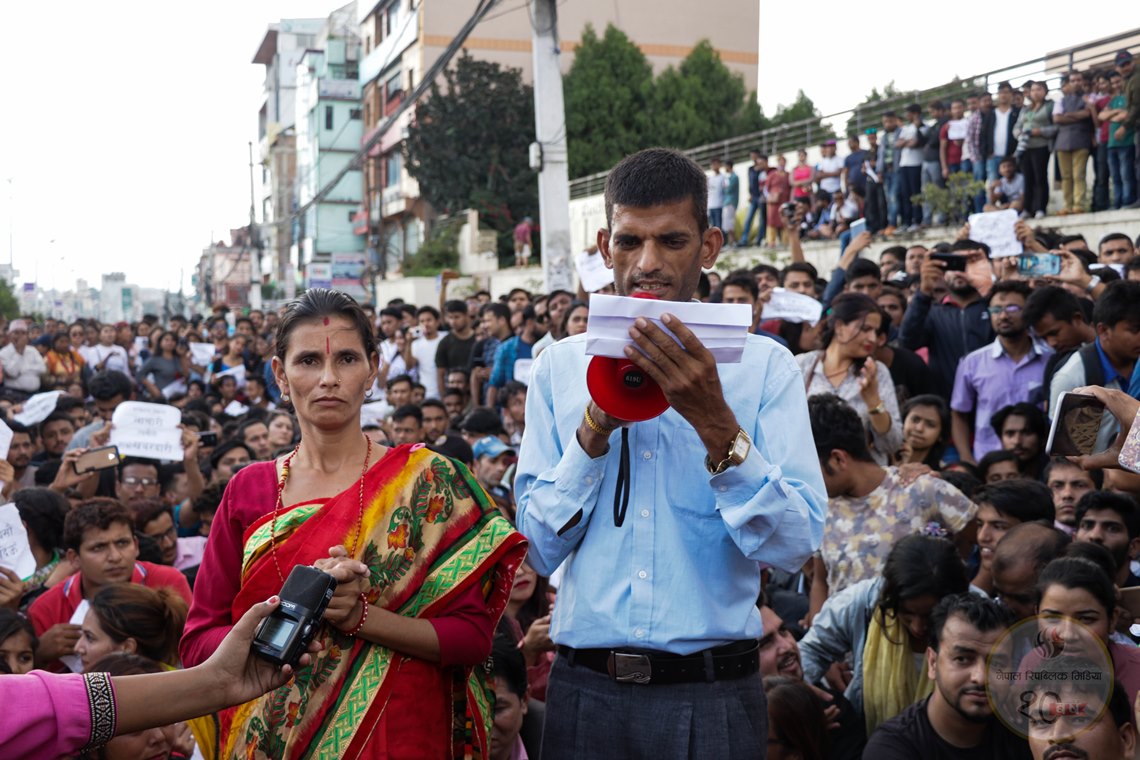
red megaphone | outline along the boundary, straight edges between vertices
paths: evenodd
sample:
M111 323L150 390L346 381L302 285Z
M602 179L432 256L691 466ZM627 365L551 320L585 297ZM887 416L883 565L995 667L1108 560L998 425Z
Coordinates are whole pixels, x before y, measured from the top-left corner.
M670 407L659 385L644 371L628 359L597 356L590 361L587 372L587 387L592 398L601 410L611 417L628 422L644 421L659 416ZM653 295L638 293L633 297L656 299Z

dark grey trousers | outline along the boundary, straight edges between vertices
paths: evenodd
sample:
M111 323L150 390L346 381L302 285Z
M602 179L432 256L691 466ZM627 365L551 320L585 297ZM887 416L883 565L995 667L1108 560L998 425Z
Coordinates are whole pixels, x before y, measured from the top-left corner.
M571 667L563 656L557 656L549 676L541 760L579 760L585 758L668 760L673 758L765 760L768 731L767 706L760 673L736 680L670 685L643 685L616 683L607 676L580 666Z

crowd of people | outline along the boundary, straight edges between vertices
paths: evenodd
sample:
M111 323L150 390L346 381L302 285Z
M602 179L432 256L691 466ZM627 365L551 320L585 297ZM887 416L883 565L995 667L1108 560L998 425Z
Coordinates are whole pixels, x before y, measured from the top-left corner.
M1117 52L1110 67L1062 74L1059 91L1050 92L1047 82L1029 79L1018 88L1003 80L995 93L980 91L924 104L915 104L882 113L881 125L847 137L845 155L838 155L837 140L829 139L819 146L820 158L811 163L807 150L799 149L794 167L783 154L773 159L760 150L751 151L745 182L734 171L732 160L713 159L710 168L709 216L712 224L723 229L727 245L776 245L785 241L796 205L802 205L803 236L812 239L837 239L857 220L867 218L871 231L915 231L942 221L932 204L913 201L930 186L944 187L951 175L961 173L985 185L964 211L1015 209L1024 219L1045 217L1053 184L1048 172L1051 158L1064 205L1049 212L1058 215L1137 207L1140 178L1140 80L1130 51ZM743 205L742 184L748 189L747 206Z
M749 305L754 318L741 365L718 365L676 318L633 330L645 365L673 406L657 419L630 425L597 407L586 391L584 342L590 293L480 292L434 304L362 306L336 291L311 290L283 309L121 322L15 319L0 327L3 419L13 434L0 478L24 525L36 568L28 579L0 566L0 669L129 675L202 665L247 611L278 592L292 565L315 565L339 581L310 668L266 696L240 707L110 740L99 758L293 756L325 746L383 747L392 756L460 756L477 746L490 758L685 755L755 756L757 736L771 758L1015 757L1130 757L1136 740L1130 706L1140 691L1140 647L1119 590L1140 586L1140 476L1115 463L1140 401L1140 259L1132 228L1092 241L1019 222L1016 232L1026 250L1056 253L1059 274L1029 279L963 231L937 246L887 247L872 261L869 232L853 236L829 279L802 258L806 207L787 215L792 263L717 273L720 243L702 169L671 151L645 151L620 164L607 183L608 230L598 238L619 294ZM1104 711L1078 725L1027 712L1020 726L1003 721L985 682L1000 640L1027 620L1043 635L1075 642L1068 654L1104 652L1116 687ZM123 458L106 469L80 471L79 457L110 444L115 410L127 400L169 405L180 410L181 461ZM1108 403L1094 456L1076 460L1046 455L1046 433L1062 392L1093 393ZM778 287L822 302L819 323L765 319L764 310ZM673 717L697 703L701 716L663 727L658 709ZM38 420L25 417L47 390L61 392ZM841 166L811 180L856 183Z

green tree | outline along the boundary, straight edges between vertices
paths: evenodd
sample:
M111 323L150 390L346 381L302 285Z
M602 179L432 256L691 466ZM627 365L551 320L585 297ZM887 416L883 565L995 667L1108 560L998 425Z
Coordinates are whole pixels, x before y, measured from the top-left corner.
M9 320L17 318L20 312L19 302L10 283L0 277L0 315Z
M687 148L705 144L733 136L744 104L745 91L742 77L730 71L724 64L708 40L701 40L677 68L669 67L658 76L654 86L651 114L653 127L652 142L679 148Z
M771 120L772 127L797 124L798 126L778 135L772 144L771 152L785 152L802 148L809 144L818 144L824 140L835 137L834 130L822 121L822 115L811 99L800 89L792 104L779 106L775 115Z
M901 114L906 105L903 101L907 94L897 89L893 80L885 86L881 93L876 86L853 111L847 122L845 130L848 135L859 133L870 127L875 127L879 125L882 112L886 110L894 110Z
M648 109L653 86L652 68L642 51L620 30L610 23L600 39L591 25L586 26L572 66L564 78L564 91L570 177L578 177L607 170L625 156L651 144L647 140Z
M409 130L405 145L408 172L419 182L421 195L441 214L451 214L470 207L479 211L481 221L498 232L500 256L512 254L511 231L524 216L537 216L537 177L529 166L529 145L534 139L533 87L523 83L520 70L474 59L465 53L444 73L445 87L433 82L427 98L416 105L416 117Z
M737 115L736 123L733 131L736 136L766 130L771 126L771 122L764 113L758 100L757 91L752 91L746 99Z

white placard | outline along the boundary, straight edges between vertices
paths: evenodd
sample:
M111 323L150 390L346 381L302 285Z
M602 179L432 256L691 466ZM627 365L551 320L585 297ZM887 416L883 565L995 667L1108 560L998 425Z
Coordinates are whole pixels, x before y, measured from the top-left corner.
M238 364L226 370L214 374L213 381L215 382L220 378L226 376L232 376L235 378L236 386L239 390L246 386L246 369L244 364Z
M160 390L165 399L169 399L178 394L185 394L188 390L188 385L184 379L177 379Z
M582 251L575 255L575 266L583 289L590 294L614 282L613 270L606 267L601 252L591 254L587 251Z
M394 410L391 406L384 401L373 402L362 404L361 409L361 426L372 425L381 426L382 424Z
M113 413L110 443L118 447L120 455L171 461L183 460L184 452L181 441L181 411L175 407L166 405L132 401L120 403Z
M772 289L771 299L764 305L761 316L761 320L779 319L793 323L801 323L805 322L813 326L819 322L822 314L822 304L816 299L806 295L777 287Z
M63 395L63 391L51 391L31 396L23 405L23 410L12 419L26 426L32 426L38 424L48 417L55 409L58 398Z
M82 625L90 608L89 602L84 598L79 604L68 622L73 625ZM74 673L79 673L83 672L82 662L80 656L76 654L64 655L58 659Z
M516 359L514 366L513 379L525 385L529 385L534 359Z
M967 138L968 132L968 120L964 119L950 120L948 124L947 138L951 140L963 140Z
M0 506L0 566L11 569L23 580L30 578L36 571L36 561L29 544L27 532L22 522L17 507L13 502Z
M6 459L7 457L14 434L10 427L0 418L0 459Z
M140 353L144 350L149 350L149 336L136 336L134 339L134 348L136 353Z
M249 411L249 407L243 404L235 399L228 404L223 410L226 415L233 417L240 417Z
M215 345L208 343L190 342L188 345L191 355L191 363L197 366L205 367L212 361L217 352Z
M993 259L1018 255L1024 251L1023 246L1016 236L1015 227L1018 221L1018 212L1011 209L969 215L970 239L988 245Z
M711 353L718 363L740 363L753 315L751 306L746 304L708 304L697 302L679 302L596 294L591 298L587 332L586 354L625 359L624 348L634 344L629 332L636 318L645 318L665 330L660 317L667 312L680 320Z

